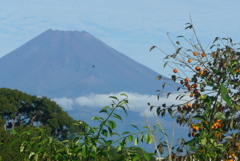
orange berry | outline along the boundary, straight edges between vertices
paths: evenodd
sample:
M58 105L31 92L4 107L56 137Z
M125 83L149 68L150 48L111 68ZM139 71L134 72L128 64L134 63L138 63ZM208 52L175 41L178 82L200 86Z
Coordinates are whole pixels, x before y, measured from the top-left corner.
M199 67L198 65L196 68L195 66L195 70L200 71L201 69L200 65Z
M198 55L198 52L193 52L193 55L196 56Z
M185 82L187 83L191 80L189 78L185 78Z
M222 121L220 119L216 119L218 120L216 120L214 121L218 123Z
M192 59L188 59L188 63L191 63L192 61Z
M191 87L194 88L198 87L198 84L192 84Z
M204 74L204 71L199 71L199 74L202 75Z
M192 134L193 138L194 137L197 135L194 131Z
M212 131L214 128L215 130L215 126L211 126Z
M209 70L205 68L203 71L205 72Z
M186 83L185 86L189 88L190 86L190 84Z
M188 106L186 107L190 107L191 105L192 104L188 102L186 105Z
M175 73L178 73L178 70L177 69L173 69L174 74Z
M206 54L204 53L201 54L202 57L206 57Z
M196 132L197 130L198 132L199 128L198 126L194 126L193 128Z
M195 95L192 93L191 92L190 97L193 97Z
M237 156L233 153L230 153L229 155L234 158Z
M187 110L187 107L186 106L182 106L183 111L184 110Z

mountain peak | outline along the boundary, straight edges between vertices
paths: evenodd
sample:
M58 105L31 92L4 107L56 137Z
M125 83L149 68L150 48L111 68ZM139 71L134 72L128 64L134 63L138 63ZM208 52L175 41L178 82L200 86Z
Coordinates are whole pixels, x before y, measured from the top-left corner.
M155 78L159 74L140 64L112 48L85 31L64 31L48 29L48 30L44 32L10 53L0 59L0 86L10 88L21 90L30 94L43 95L50 97L77 97L84 94L95 93L106 93L126 91L127 92L135 92L143 94L155 93L155 92L163 82L156 81ZM172 89L165 87L163 91L172 91ZM166 79L163 75L163 80Z

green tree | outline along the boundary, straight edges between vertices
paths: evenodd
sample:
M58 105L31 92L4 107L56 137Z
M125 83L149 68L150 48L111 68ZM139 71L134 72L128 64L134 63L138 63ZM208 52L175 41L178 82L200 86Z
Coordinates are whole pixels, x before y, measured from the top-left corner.
M70 117L66 112L53 101L45 97L40 97L29 95L20 91L16 90L12 90L7 88L0 88L0 93L0 143L3 143L0 146L0 150L3 160L9 160L8 157L12 156L10 160L14 159L19 157L19 148L20 144L16 144L10 149L11 142L17 138L11 134L13 129L19 133L30 130L32 135L29 135L29 138L39 135L39 131L36 131L34 127L40 127L46 130L49 136L54 137L59 140L66 139L70 133L78 133L82 131L84 127L82 126L75 126L71 123L75 123L79 122Z

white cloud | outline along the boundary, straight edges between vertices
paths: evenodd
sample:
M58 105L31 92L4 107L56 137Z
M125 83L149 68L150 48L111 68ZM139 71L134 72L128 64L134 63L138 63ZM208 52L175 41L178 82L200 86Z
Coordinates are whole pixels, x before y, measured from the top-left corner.
M73 100L65 97L61 98L53 98L52 100L54 101L65 110L73 110L73 104L74 104Z
M168 105L184 103L191 98L187 96L186 99L182 100L177 100L175 99L178 94L170 94L168 98L164 97L160 97L159 101L157 98L157 95L143 95L135 93L119 92L120 93L100 94L92 94L84 96L79 97L74 99L64 98L66 97L60 98L54 98L53 100L57 102L64 110L72 110L75 108L79 108L86 107L99 110L105 106L110 106L112 103L112 99L108 97L111 96L116 96L120 100L126 97L119 95L122 93L126 93L128 97L128 102L129 110L134 112L138 112L140 114L139 115L143 116L143 111L146 111L145 112L148 117L152 117L153 116L148 105L147 106L148 101L151 105L157 106L161 106L164 102ZM154 114L156 110L157 109L153 109Z

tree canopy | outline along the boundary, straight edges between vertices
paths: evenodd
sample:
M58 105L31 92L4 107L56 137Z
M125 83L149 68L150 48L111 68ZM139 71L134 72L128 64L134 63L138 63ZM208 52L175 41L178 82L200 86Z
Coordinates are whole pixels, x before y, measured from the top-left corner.
M34 128L39 127L46 130L49 136L54 137L59 140L64 140L69 136L77 133L83 131L84 126L74 126L73 123L79 122L68 115L67 112L63 111L61 107L56 104L56 102L52 101L46 97L39 97L30 95L17 90L14 90L6 88L0 88L0 143L2 144L0 147L1 155L4 160L13 160L11 159L22 160L19 151L21 140L20 138L19 143L15 143L14 147L10 148L11 143L15 140L17 136L12 135L13 129L20 133L27 131L31 131L31 134L25 136L24 140L26 140L28 136L29 138L40 135L39 131Z
M30 95L17 90L13 90L6 88L0 88L0 117L1 115L0 125L3 126L6 130L13 129L20 126L26 126L31 125L49 129L52 136L58 135L62 137L66 137L68 132L72 131L75 132L80 132L82 128L77 127L72 125L73 122L77 122L66 113L68 112L63 111L61 107L57 105L54 101L51 100L46 97L39 97Z

